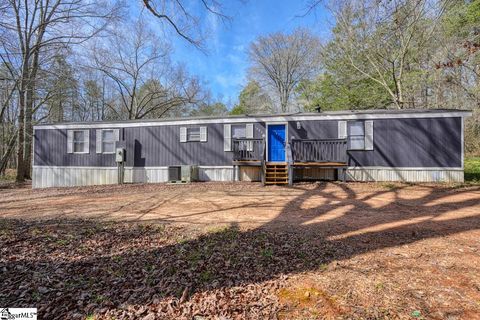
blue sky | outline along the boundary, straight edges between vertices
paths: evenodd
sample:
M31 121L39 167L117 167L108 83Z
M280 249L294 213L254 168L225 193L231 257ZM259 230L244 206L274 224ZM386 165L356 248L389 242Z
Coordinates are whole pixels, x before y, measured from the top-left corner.
M246 2L235 0L223 1L223 9L227 15L231 16L232 20L225 24L218 20L208 16L204 22L209 30L209 36L206 41L207 53L201 52L180 38L174 38L173 45L175 52L173 56L176 61L185 64L190 73L199 76L211 90L214 99L220 98L224 103L235 103L242 88L246 81L246 75L248 67L248 58L246 52L250 43L258 36L276 32L289 32L298 27L309 28L323 40L328 38L331 27L331 17L325 9L319 8L313 13L301 18L295 17L305 12L307 0L290 1L284 0L250 0Z

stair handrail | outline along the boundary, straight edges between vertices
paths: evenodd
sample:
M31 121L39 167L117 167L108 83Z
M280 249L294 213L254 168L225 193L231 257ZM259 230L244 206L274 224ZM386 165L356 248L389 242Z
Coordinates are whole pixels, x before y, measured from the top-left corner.
M261 179L262 186L265 186L266 177L266 141L264 136L262 139L262 151L261 164L261 168L262 172Z
M290 143L287 143L286 146L286 155L288 183L290 186L293 185L293 165L292 167L293 162L293 158L292 147Z

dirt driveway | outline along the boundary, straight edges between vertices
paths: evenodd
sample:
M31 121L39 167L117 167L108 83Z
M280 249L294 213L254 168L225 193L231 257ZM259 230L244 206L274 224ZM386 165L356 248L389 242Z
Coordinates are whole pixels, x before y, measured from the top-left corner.
M480 319L480 187L455 187L443 185L426 185L347 183L300 184L293 187L262 187L256 184L201 183L188 185L136 185L34 190L28 188L0 189L0 282L11 291L0 293L0 305L38 305L43 315L56 315L60 318L84 318L91 315L97 318L202 318L331 318Z

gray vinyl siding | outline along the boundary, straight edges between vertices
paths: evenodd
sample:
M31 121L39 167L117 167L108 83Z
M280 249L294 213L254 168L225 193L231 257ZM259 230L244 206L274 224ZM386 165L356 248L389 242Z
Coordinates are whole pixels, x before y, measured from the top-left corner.
M427 118L423 119L414 118L410 119L380 119L374 120L374 147L372 151L354 150L348 151L348 166L371 166L394 167L461 167L462 133L461 118ZM289 138L306 139L324 138L325 139L338 138L338 121L326 121L301 121L301 128L297 130L297 122L289 122Z
M34 165L49 166L81 166L102 167L115 166L115 154L97 154L95 149L96 141L96 130L90 128L89 143L89 154L83 154L67 153L67 130L61 129L35 129L34 146Z
M120 134L126 140L126 166L131 167L157 167L189 164L209 166L232 166L232 152L225 152L223 148L223 124L208 124L204 125L194 125L185 127L192 127L207 126L207 142L180 142L180 128L185 125L177 125L146 127L130 127L121 129ZM90 129L90 154L67 154L67 130L49 129L50 130L35 129L35 147L34 164L42 166L82 166L111 167L116 165L113 154L96 154L95 149L95 129ZM254 123L254 138L261 138L264 132L264 123Z
M461 156L462 150L462 140L461 142L462 131L461 118L446 118L416 119L402 119L374 120L374 150L370 151L349 151L349 166L414 167L462 167L462 162Z
M461 160L462 144L462 122L461 118L434 118L378 119L374 120L374 149L370 151L348 151L349 166L410 167L444 167L457 168L462 166ZM232 166L232 152L225 152L223 140L223 124L194 125L207 127L207 142L180 142L179 131L185 125L170 125L143 127L129 127L122 129L120 136L125 138L127 167L157 167L188 164L204 166ZM90 152L86 154L67 154L67 129L46 129L36 128L35 136L34 165L45 166L111 167L116 165L112 154L99 154L95 153L96 129L90 129ZM288 141L292 138L309 139L338 138L338 120L308 120L300 122L302 127L297 130L297 120L288 123ZM254 123L254 138L262 138L265 134L265 123Z
M296 139L334 139L338 138L338 120L323 120L321 121L299 121L301 125L301 129L297 129L297 121L293 121L289 122L288 133L289 142L292 137Z

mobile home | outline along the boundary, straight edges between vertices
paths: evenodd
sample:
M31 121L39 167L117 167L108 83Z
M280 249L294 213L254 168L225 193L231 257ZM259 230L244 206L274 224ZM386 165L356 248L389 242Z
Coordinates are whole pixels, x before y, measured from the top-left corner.
M129 183L157 183L180 179L187 170L190 180L207 181L261 181L265 184L285 184L303 180L392 181L427 182L462 182L464 157L464 119L472 114L468 110L373 110L265 115L253 115L128 121L42 124L34 127L33 188L111 184L120 182Z

